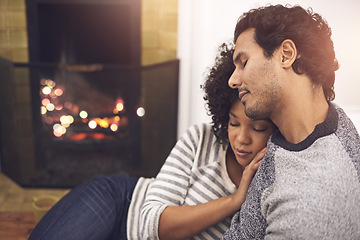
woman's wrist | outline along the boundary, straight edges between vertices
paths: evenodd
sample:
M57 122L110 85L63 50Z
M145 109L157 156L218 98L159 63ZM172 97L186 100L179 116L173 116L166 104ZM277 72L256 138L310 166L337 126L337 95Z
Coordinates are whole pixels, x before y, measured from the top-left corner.
M232 213L236 212L237 211L240 209L245 199L239 192L240 191L236 191L236 192L232 194L227 196L228 198L228 205L231 212Z

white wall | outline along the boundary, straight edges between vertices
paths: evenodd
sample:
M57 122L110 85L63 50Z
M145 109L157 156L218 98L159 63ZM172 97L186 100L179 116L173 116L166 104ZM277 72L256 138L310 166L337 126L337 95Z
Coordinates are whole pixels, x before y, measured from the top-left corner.
M210 118L206 114L202 91L200 87L204 79L204 73L213 63L217 48L222 42L232 39L235 25L238 18L241 14L255 7L262 6L268 3L275 4L297 4L305 8L312 7L314 11L321 14L328 22L333 32L333 38L336 54L340 64L340 69L336 72L335 91L336 97L334 102L342 106L353 120L358 130L360 131L360 78L359 74L360 56L360 0L349 0L335 1L321 0L313 1L309 0L267 1L235 0L178 0L179 8L178 31L178 56L180 60L180 81L179 104L178 133L179 137L191 124L202 122L209 122Z

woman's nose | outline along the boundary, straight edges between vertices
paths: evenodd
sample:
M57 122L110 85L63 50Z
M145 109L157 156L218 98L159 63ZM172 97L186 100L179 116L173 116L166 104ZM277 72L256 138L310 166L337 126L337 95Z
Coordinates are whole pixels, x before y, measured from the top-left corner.
M251 143L251 137L249 135L248 131L244 130L246 129L241 129L238 134L237 137L237 139L238 143L242 144L246 144L247 145Z

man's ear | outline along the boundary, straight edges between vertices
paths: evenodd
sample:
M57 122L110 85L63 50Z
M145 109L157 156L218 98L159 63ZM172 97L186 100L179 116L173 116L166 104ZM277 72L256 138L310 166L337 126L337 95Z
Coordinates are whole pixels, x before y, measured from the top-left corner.
M297 49L295 44L292 40L288 39L285 39L282 43L280 47L281 61L283 67L286 68L290 68L297 58Z

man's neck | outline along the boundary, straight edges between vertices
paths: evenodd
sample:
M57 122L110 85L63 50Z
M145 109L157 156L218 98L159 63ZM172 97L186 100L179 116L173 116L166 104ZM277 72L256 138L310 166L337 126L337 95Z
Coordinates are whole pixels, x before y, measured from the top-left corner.
M324 121L327 115L329 107L328 103L325 98L322 91L316 91L306 94L306 92L298 95L299 96L292 96L291 100L286 102L278 113L274 114L273 121L278 127L281 133L288 142L296 144L306 139L314 130L316 126Z

